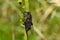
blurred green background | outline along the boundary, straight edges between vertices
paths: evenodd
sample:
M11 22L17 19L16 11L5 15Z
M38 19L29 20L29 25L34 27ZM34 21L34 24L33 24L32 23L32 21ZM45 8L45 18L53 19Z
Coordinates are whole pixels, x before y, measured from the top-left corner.
M27 40L27 37L25 31L25 26L23 24L24 16L23 18L23 13L26 11L30 11L32 15L32 18L33 22L32 20L33 24L32 29L30 30L28 34L30 34L28 36L29 40L60 40L60 4L59 0L20 0L20 2L23 4L19 4L19 1L18 3L19 0L0 0L0 40Z

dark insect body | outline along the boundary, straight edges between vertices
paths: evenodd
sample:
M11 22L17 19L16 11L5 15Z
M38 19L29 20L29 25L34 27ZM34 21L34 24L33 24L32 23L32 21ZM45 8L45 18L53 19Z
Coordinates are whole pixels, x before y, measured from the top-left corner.
M28 39L28 31L31 30L31 26L33 25L32 20L32 16L30 12L25 12L24 15L25 19L24 23L27 36Z

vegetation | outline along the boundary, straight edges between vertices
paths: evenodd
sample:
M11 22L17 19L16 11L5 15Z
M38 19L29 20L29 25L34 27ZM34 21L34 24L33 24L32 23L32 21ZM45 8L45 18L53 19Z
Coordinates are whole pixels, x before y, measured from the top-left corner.
M24 16L23 18L23 13L26 11L30 11L32 15L33 23L32 29L30 30L28 34L29 34L28 38L30 39L28 40L60 40L60 1L59 3L60 0L22 0L21 3L23 4L19 4L18 0L0 0L0 40L27 40L27 37L25 31L25 26L23 24Z

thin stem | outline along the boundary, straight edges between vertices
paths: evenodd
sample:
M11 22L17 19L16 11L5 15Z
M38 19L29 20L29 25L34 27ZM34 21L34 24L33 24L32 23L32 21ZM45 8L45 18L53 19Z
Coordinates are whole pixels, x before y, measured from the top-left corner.
M29 1L27 0L25 0L25 10L28 11L29 11Z
M12 32L12 40L16 40L15 39L14 27L13 26L11 30Z
M2 6L2 17L6 17L7 15L7 4L8 0L5 0L5 1Z

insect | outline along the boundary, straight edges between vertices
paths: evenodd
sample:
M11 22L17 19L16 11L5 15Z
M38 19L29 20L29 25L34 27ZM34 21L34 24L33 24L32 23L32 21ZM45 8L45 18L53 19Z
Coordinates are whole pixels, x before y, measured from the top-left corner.
M25 19L24 23L27 36L28 39L28 31L31 30L31 26L33 25L32 20L32 16L30 12L25 12L24 15Z
M32 20L32 16L30 12L27 12L24 14L25 20L24 22L26 31L29 31L31 29L31 25L33 25Z

